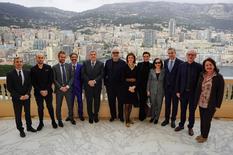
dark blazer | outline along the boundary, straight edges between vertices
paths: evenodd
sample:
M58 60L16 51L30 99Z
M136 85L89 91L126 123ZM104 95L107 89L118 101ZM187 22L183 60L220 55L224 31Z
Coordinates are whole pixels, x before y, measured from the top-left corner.
M59 63L57 64L52 67L53 71L53 75L55 87L55 94L62 86L62 76L60 68L60 64ZM71 90L72 88L73 80L73 76L72 69L70 64L65 63L66 75L67 80L66 82L66 86L67 84L70 88Z
M176 84L174 81L176 81L177 74L179 65L182 63L183 63L183 61L177 58L176 57L175 62L171 71L171 73L168 68L169 59L166 59L164 62L165 78L164 76L165 80L164 78L165 82L165 91L168 90L172 90L174 91Z
M6 78L7 88L10 93L12 97L12 99L14 99L19 100L21 96L26 95L26 94L30 96L31 89L32 87L31 83L30 72L25 70L23 70L24 78L24 82L23 86L20 82L20 80L16 70L15 69L13 70L7 74L7 80Z
M126 62L121 59L120 59L116 62L116 66L115 67L117 68L114 68L114 73L113 70L113 61L114 60L110 59L106 61L104 69L104 82L105 86L120 86L124 85L123 71L126 66Z
M76 66L75 72L73 76L73 91L81 91L82 89L82 76L81 78L82 65L77 63Z
M97 60L96 61L94 68L92 68L91 63L91 62L92 61L88 60L83 63L83 65L81 74L84 84L84 88L88 88L89 87L88 82L90 80L95 80L96 82L95 87L101 88L102 86L102 80L104 72L104 64L101 62Z
M148 78L150 70L151 69L153 68L153 64L149 62L147 63L149 63L148 70L143 70L145 69L144 62L141 62L137 64L137 86L140 87L145 87L142 89L146 89ZM144 73L146 74L143 74Z
M208 104L208 108L213 109L213 111L216 107L219 108L220 108L222 103L224 92L224 80L222 75L218 73L217 74L217 75L213 77L212 82L212 86L209 100ZM201 94L202 85L203 79L204 81L203 73L201 73L199 77L199 78L197 86L195 101L196 106L197 105Z
M180 93L182 94L185 90L186 89L187 75L188 62L184 62L179 65L178 70L176 82L176 93ZM202 65L196 62L193 62L192 64L191 79L192 83L191 81L191 89L190 91L195 93L196 89L199 76L202 70Z

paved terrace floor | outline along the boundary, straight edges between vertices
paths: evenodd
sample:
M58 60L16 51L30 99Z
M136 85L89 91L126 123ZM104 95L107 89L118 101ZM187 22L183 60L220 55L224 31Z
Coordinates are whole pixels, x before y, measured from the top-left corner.
M194 129L195 136L189 137L187 128L177 133L169 126L163 127L159 124L157 125L151 124L147 121L143 122L136 121L130 128L126 128L124 124L118 121L115 121L111 123L107 120L100 120L100 123L89 124L87 119L83 122L77 121L77 125L72 125L68 122L64 122L64 128L52 129L49 119L45 121L45 126L42 131L35 133L30 133L26 132L26 138L20 138L18 132L15 128L15 123L13 119L0 119L0 154L3 155L73 155L77 154L84 155L94 154L101 155L125 155L123 154L132 155L145 155L149 154L152 155L156 154L161 155L227 155L233 155L233 121L229 120L213 120L209 138L207 142L199 145L195 140L195 137L200 134L199 129L199 120L197 120ZM33 126L36 127L38 122L36 119L33 119Z

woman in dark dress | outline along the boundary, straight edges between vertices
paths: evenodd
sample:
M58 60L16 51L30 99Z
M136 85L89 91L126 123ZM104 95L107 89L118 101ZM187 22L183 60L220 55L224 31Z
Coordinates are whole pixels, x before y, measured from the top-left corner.
M124 71L125 87L126 94L125 99L125 111L126 123L126 127L130 127L130 124L133 124L133 122L134 121L130 120L130 116L132 109L132 105L138 105L138 100L136 88L136 80L137 74L136 69L137 71L136 67L135 62L136 64L136 58L134 54L133 53L129 53L126 58L127 64L127 65Z

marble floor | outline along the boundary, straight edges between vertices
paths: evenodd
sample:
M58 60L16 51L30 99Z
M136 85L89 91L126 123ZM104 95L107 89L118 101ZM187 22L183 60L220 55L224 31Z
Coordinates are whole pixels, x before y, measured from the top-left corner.
M15 124L13 119L0 119L0 155L73 155L77 154L84 155L92 154L103 155L124 155L122 154L133 155L135 154L140 155L152 155L156 154L161 155L207 155L207 154L214 155L233 155L233 121L221 120L213 120L209 140L203 144L196 143L195 136L199 135L199 120L197 120L194 129L195 135L191 138L187 132L187 128L184 130L177 133L169 126L163 127L160 124L156 125L148 123L148 121L142 122L137 121L130 128L126 128L124 124L118 121L110 123L108 120L101 120L99 123L89 124L87 120L83 122L77 121L77 125L72 125L68 122L64 122L64 128L53 129L50 124L50 121L45 121L45 126L42 131L35 133L30 133L26 132L26 138L20 138L18 132L15 128ZM33 122L33 127L37 126L38 121L34 119Z

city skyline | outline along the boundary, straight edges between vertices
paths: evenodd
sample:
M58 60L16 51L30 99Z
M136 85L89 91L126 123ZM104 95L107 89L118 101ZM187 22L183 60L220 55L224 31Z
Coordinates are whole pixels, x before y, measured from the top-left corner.
M108 1L110 0L97 0L99 1L93 0L78 1L76 0L39 0L41 1L33 0L0 0L0 2L6 2L13 3L25 6L26 7L55 7L63 10L70 11L80 12L92 9L94 9L101 6L105 4L122 3L146 1L156 2L160 1L169 2L188 3L197 3L201 4L208 3L233 3L233 1L231 0L188 0L114 0Z

